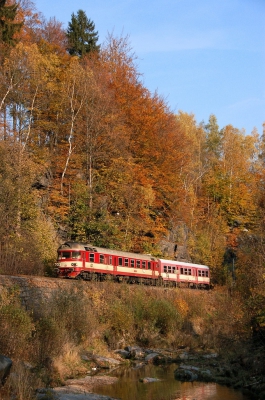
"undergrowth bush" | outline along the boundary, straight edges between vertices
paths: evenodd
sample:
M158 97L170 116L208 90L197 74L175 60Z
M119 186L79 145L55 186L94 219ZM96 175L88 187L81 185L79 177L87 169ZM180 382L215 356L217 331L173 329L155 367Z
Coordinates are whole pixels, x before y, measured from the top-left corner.
M89 339L96 328L97 323L90 300L85 296L83 291L75 287L68 291L56 290L53 294L46 302L39 313L36 323L36 334L35 338L38 348L38 360L42 362L48 358L59 356L64 348L65 344L70 343L76 346L82 345L85 346L89 341Z
M17 361L12 368L12 372L7 382L5 389L5 394L8 399L25 400L30 400L34 399L35 395L35 388L42 384L42 383L30 370L23 362Z
M28 351L30 346L30 342L34 331L34 326L31 315L21 306L19 294L19 290L16 286L10 289L3 289L0 294L0 321L1 325L0 348L0 353L11 357L22 357L27 358Z

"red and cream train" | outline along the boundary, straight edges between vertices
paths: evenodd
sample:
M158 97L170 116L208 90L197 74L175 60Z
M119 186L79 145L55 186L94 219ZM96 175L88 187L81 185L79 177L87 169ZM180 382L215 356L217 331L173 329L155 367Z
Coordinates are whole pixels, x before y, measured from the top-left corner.
M59 278L69 278L100 281L109 280L115 280L119 282L135 283L148 285L177 287L179 286L210 289L210 274L209 267L202 265L158 258L145 254L139 254L97 247L90 244L86 244L78 242L66 242L58 248L58 256L56 266L56 273Z

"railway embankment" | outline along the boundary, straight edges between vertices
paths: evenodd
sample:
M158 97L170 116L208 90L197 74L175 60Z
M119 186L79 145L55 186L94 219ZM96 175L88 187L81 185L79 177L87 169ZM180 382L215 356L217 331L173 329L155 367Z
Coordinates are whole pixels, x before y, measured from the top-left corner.
M36 310L40 309L45 302L50 298L55 291L60 290L67 290L71 289L76 282L65 280L61 280L53 278L36 276L30 276L22 275L18 276L0 275L0 294L2 289L17 290L17 291L21 300L21 304L28 310Z

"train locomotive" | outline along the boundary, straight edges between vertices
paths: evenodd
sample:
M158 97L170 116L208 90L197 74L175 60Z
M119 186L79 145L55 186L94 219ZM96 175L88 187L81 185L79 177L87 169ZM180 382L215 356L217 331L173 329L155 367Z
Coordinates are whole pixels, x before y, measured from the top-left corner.
M140 284L156 286L181 287L186 287L208 289L210 288L210 272L208 266L197 264L157 258L151 255L134 253L103 248L79 242L66 242L58 248L58 256L56 264L56 273L57 277L61 278L80 279L90 281L111 281L124 282L132 284Z

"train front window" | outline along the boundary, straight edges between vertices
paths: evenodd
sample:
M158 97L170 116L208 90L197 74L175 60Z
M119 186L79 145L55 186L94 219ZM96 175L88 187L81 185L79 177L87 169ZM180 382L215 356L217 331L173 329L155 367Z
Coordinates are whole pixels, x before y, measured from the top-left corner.
M81 252L79 251L73 251L72 253L72 257L73 259L77 259L81 258Z
M63 251L59 253L59 258L62 259L70 259L71 257L71 252L69 251Z

